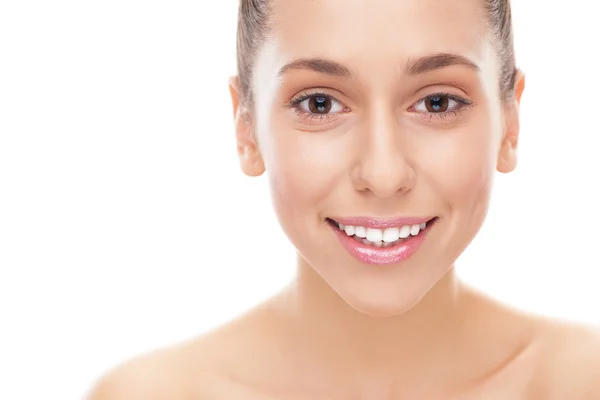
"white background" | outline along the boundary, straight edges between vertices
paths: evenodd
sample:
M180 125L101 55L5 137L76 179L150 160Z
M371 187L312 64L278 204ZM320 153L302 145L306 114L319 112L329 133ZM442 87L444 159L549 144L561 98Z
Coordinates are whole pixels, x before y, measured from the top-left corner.
M137 354L192 337L236 315L280 288L294 275L294 250L282 233L272 212L265 178L249 179L239 171L226 78L235 73L236 1L143 1L139 0L55 1L11 0L0 4L0 399L78 399L105 370ZM600 49L597 17L600 7L596 0L513 0L517 60L527 77L522 106L521 162L515 174L498 175L491 211L482 232L457 265L463 279L505 301L531 311L592 323L600 323L599 257L600 81L597 62Z

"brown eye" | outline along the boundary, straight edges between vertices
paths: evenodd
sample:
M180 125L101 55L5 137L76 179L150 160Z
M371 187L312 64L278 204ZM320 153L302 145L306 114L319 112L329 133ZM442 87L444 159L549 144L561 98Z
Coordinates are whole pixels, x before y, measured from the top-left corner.
M308 107L311 113L316 114L327 114L331 111L332 105L332 101L328 97L322 96L313 96L308 99Z
M448 96L438 95L428 97L424 100L425 106L428 112L435 113L442 113L448 111L449 100Z
M413 105L408 110L427 118L430 123L433 117L440 119L454 118L461 112L470 108L474 105L472 101L452 94L444 93L436 93L423 98Z
M291 107L301 114L306 115L328 117L337 114L345 112L346 110L345 106L339 101L330 95L323 93L318 93L308 94L304 93L301 97L290 102Z

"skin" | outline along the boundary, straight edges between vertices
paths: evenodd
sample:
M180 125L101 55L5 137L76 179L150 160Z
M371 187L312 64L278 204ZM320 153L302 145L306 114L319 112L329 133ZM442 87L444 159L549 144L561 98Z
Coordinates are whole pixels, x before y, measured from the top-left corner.
M499 87L499 63L489 37L479 0L443 1L332 0L310 1L274 1L274 33L257 54L253 79L254 104L243 103L237 77L230 82L241 168L250 177L268 173L274 209L283 229L298 251L298 278L277 295L228 324L188 342L136 358L108 373L90 393L90 399L195 399L232 398L255 399L600 399L600 340L594 330L519 312L499 303L462 283L455 275L454 264L485 222L495 172L509 173L515 168L519 129L519 103L525 86L523 73L519 70L512 99L502 102ZM324 219L351 216L393 217L398 216L439 217L419 251L400 264L381 267L364 264L347 254ZM439 53L454 53L474 62L478 69L456 64L417 74L408 74L406 66L413 59ZM280 69L297 59L323 59L341 64L352 76L338 76L303 68ZM331 111L324 116L307 115L309 99L293 110L288 104L299 95L319 93L329 96ZM427 110L427 97L443 92L469 101L468 108L450 100L448 109L456 111L441 117Z

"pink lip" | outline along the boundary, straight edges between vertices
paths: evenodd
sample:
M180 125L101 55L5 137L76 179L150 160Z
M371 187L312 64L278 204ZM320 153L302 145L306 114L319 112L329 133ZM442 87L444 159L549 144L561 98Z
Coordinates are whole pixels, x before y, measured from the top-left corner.
M436 224L437 219L428 224L426 228L420 232L417 236L412 236L396 245L385 248L380 248L373 246L364 244L349 236L331 223L329 225L336 235L344 248L353 256L360 261L372 265L388 265L401 263L415 254L422 244L430 230ZM405 221L410 221L411 225L428 221L430 219L411 220L403 219L399 225L391 225L392 227L410 224ZM394 223L398 223L395 219ZM365 225L356 224L361 226Z
M377 229L383 229L395 227L400 227L406 225L415 225L427 222L435 217L399 217L387 219L368 217L347 217L349 218L340 217L338 218L329 218L344 225L356 226L360 226Z

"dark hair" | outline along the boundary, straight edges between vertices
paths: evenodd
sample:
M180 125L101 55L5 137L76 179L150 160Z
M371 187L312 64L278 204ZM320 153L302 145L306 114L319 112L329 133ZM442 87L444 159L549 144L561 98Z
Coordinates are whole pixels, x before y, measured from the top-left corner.
M237 42L237 63L240 88L242 99L250 107L253 101L252 90L252 70L258 49L266 39L270 28L270 17L271 13L270 0L240 0L238 15ZM487 27L491 30L493 43L500 62L500 71L499 88L504 102L513 99L516 72L510 0L483 0L487 21Z

